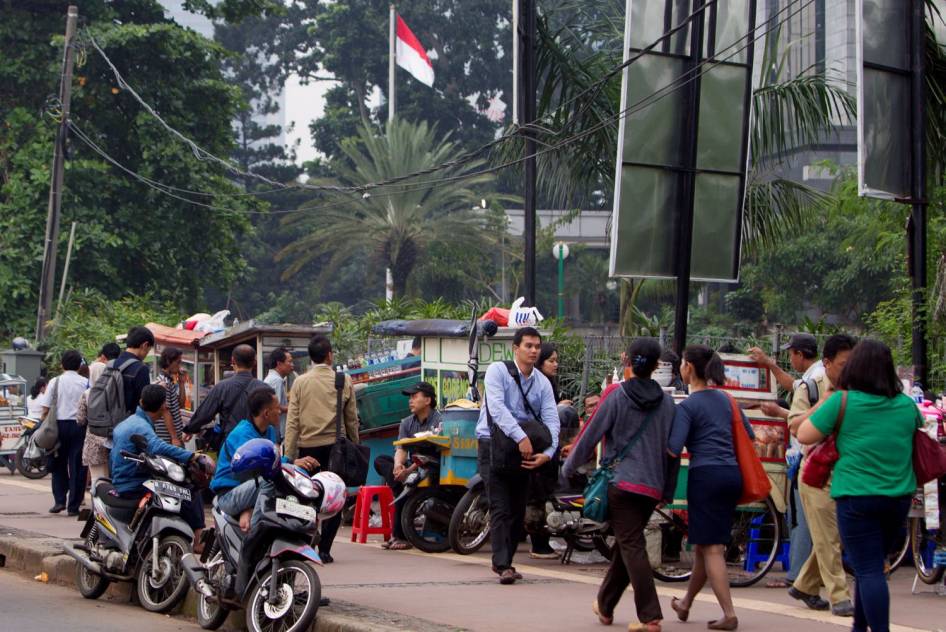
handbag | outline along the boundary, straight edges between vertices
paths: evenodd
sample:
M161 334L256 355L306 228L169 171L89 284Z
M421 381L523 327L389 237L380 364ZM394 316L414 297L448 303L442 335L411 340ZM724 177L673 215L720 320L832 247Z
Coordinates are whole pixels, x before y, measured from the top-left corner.
M490 444L490 452L491 468L498 470L517 470L521 467L522 459L517 442L506 435L498 425L494 423L487 402L485 406L491 439ZM551 430L541 421L541 416L533 410L527 398L522 386L517 366L512 361L504 361L505 366L516 384L522 397L526 411L534 418L519 422L520 427L530 440L534 453L541 453L552 445Z
M614 477L614 470L640 438L649 421L660 408L659 404L648 413L638 429L618 455L609 461L602 461L599 466L591 475L583 493L584 499L582 512L584 517L599 523L607 520L608 514L608 490Z
M58 434L59 432L57 414L58 386L58 377L52 386L52 389L48 411L40 427L34 432L32 440L37 446L48 452L54 451L58 444Z
M841 403L834 431L808 453L801 475L802 482L811 487L822 488L828 483L833 469L839 458L839 453L837 449L836 438L843 422L847 403L847 391L841 391Z
M921 427L915 431L913 443L913 465L917 480L917 486L921 486L930 481L936 480L946 475L946 453L938 441L934 439Z
M761 501L768 497L771 490L771 483L759 457L755 449L754 443L747 433L742 421L742 415L736 400L727 394L730 400L732 411L732 427L733 447L742 478L742 492L737 504L746 504Z
M342 431L343 399L343 391L345 384L345 374L341 372L335 372L335 386L337 394L336 423L336 439L330 453L328 470L337 474L348 487L362 486L366 483L370 453L370 446L360 445L350 440Z

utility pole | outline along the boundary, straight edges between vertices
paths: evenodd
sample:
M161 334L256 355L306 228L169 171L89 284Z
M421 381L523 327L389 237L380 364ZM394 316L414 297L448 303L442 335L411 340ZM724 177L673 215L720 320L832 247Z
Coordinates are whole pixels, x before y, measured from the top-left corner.
M59 237L59 228L62 192L64 175L64 155L69 122L74 55L73 45L75 36L78 13L77 6L69 5L67 13L65 40L59 97L61 105L62 117L54 143L54 151L52 165L46 230L45 235L42 275L40 285L35 338L38 343L44 340L46 333L46 323L51 316L53 292L55 284L56 262Z
M518 112L522 124L529 125L534 124L536 117L536 19L536 0L514 0L518 5L518 11L514 11L514 25L518 46L518 60L517 71L519 108ZM536 254L536 166L534 133L528 129L524 131L524 154L525 158L524 173L524 293L526 305L535 306L536 302L535 274Z
M929 388L928 377L926 326L928 317L926 308L927 286L927 210L925 128L926 105L925 64L926 34L925 0L913 0L911 18L911 141L912 145L911 156L912 169L911 194L912 205L908 235L911 268L910 273L912 285L912 353L914 380L920 382L924 388Z

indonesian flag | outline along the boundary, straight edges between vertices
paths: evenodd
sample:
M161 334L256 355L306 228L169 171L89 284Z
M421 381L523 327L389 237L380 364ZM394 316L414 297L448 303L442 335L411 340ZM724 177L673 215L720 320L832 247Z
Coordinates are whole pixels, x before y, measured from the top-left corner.
M434 70L425 50L416 37L398 14L396 28L396 64L407 71L416 79L431 88L434 80Z

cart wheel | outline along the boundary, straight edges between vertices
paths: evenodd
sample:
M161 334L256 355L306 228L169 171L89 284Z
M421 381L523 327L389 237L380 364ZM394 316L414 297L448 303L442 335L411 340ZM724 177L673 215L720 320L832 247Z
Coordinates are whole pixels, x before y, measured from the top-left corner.
M770 496L762 503L754 503L750 505L738 506L734 516L732 530L732 540L725 552L725 556L731 587L747 587L756 583L771 569L779 555L782 544L782 519Z

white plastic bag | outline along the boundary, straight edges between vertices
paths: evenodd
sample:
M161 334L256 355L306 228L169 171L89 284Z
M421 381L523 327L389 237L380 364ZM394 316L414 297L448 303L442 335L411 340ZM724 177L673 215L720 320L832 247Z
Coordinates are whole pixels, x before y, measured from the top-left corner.
M220 310L208 319L202 321L195 327L195 331L213 333L224 331L226 328L224 321L226 317L230 314L229 310Z
M519 297L513 303L510 309L509 320L508 326L517 328L529 326L535 326L544 319L536 307L526 307L522 305L524 301L524 297Z

